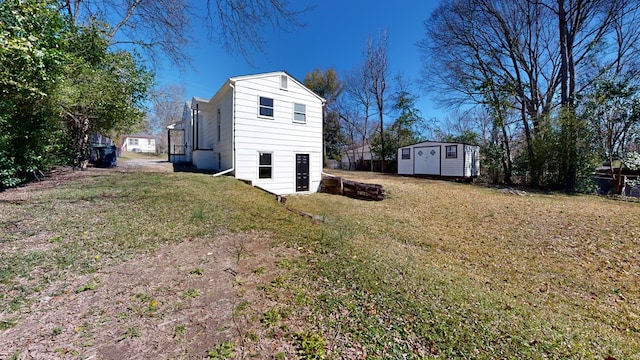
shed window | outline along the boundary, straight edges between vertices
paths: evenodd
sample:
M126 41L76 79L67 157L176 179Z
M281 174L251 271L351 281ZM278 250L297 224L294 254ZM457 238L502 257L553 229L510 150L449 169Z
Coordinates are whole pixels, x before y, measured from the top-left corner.
M288 79L286 75L281 75L280 78L280 89L285 90L287 90L288 86Z
M273 118L274 114L274 101L272 98L262 97L263 96L259 97L259 114L260 116Z
M307 105L294 103L294 115L293 120L296 122L306 122L306 106Z
M402 154L401 158L404 160L407 160L411 158L410 155L411 149L409 148L403 148L402 150Z
M261 179L268 179L272 178L272 154L270 153L260 152L259 155L258 178Z
M457 146L455 145L448 145L450 146L446 146L446 158L457 158Z

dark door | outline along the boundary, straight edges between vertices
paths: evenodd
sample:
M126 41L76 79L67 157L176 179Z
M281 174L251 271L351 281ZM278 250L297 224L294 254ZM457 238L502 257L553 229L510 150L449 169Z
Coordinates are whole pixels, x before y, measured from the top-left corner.
M309 154L296 154L296 191L309 191Z

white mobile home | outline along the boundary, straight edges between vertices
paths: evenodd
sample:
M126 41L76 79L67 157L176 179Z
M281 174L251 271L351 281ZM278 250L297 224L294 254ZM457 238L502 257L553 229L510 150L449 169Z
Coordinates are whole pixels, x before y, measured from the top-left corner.
M182 122L183 126L190 123L191 143L186 137L182 140L189 155L185 155L197 169L218 172L227 172L258 187L279 195L303 192L316 192L321 180L323 143L322 128L324 99L314 93L286 72L267 73L229 78L210 99L193 98Z
M403 175L414 175L429 176L451 178L461 178L470 179L479 176L480 171L479 154L479 146L459 143L435 142L424 142L407 146L398 149L398 174Z
M120 148L121 152L131 152L152 153L157 153L156 145L156 141L155 137L147 135L123 135L121 138L121 144Z

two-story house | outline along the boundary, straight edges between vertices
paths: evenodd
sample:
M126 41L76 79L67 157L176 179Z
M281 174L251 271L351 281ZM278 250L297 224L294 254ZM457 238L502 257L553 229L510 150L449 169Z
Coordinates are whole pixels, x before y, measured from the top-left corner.
M287 73L282 71L229 78L210 99L193 98L183 120L178 124L172 124L173 129L184 129L183 147L188 154L184 156L177 156L171 159L188 159L197 169L228 172L236 177L275 194L289 194L299 192L317 192L321 179L323 144L322 125L324 100Z

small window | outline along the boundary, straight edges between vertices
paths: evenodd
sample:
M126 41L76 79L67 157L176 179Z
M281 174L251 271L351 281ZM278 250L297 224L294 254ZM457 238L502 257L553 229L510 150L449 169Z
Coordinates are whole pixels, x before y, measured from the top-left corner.
M457 146L455 145L448 145L450 146L446 146L446 158L457 158Z
M306 122L306 106L307 105L294 103L294 115L293 120L296 122Z
M140 139L134 138L130 138L128 139L129 145L138 146L139 144L138 140Z
M274 114L274 100L271 98L263 97L259 97L259 114L260 116L273 118Z
M148 139L148 145L153 145L152 140L153 139Z
M411 149L409 148L403 148L402 150L402 154L401 158L404 160L410 159L410 153Z
M272 153L266 153L260 152L259 155L258 179L268 179L272 178Z
M217 141L220 142L221 138L221 111L219 107L217 110Z
M281 75L280 78L280 89L285 90L287 90L288 86L288 77L285 75Z

